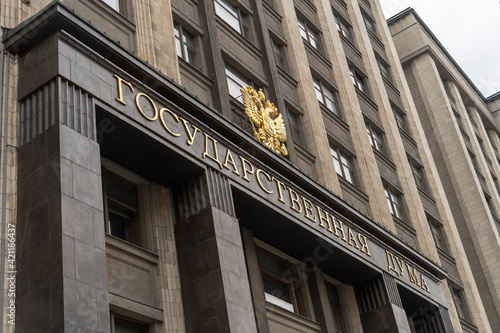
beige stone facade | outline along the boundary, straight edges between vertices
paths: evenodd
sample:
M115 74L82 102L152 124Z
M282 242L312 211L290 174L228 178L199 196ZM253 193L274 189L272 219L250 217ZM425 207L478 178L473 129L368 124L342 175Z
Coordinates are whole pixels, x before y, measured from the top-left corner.
M381 332L495 332L500 330L500 234L499 154L498 95L485 100L412 9L386 22L379 2L372 0L266 0L14 1L0 0L0 24L4 33L1 58L0 203L3 235L16 224L16 326L9 322L9 237L2 238L3 332L11 332ZM278 156L256 140L237 91L238 85L253 85L278 107L286 126L288 157Z

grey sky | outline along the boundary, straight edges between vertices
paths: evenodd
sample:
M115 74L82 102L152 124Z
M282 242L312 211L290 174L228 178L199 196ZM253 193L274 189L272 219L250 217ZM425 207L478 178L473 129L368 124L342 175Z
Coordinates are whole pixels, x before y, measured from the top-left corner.
M411 6L431 30L441 43L474 83L486 98L500 90L500 4L499 0L410 0L380 0L386 19Z

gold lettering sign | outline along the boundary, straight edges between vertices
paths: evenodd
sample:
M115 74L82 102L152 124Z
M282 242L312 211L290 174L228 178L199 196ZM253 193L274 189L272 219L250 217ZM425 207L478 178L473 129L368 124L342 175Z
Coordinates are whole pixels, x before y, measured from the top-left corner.
M265 101L265 96L260 88L258 92L252 87L248 86L241 88L242 97L245 109L245 113L250 120L254 132L254 136L268 147L277 153L285 156L289 154L284 144L287 138L286 131L282 117L275 105L269 101Z
M427 292L430 293L430 290L423 274L417 271L415 267L409 265L409 264L392 253L386 250L387 262L388 263L387 270L394 272L398 276L402 277L405 276L405 270L408 274L409 282L413 284Z
M188 147L196 146L205 148L200 157L220 171L230 172L249 183L256 182L264 194L271 195L277 203L285 205L295 214L299 214L304 218L303 222L312 225L317 224L320 229L332 239L337 239L348 246L366 256L371 257L368 240L366 236L347 225L326 208L320 206L310 199L300 193L299 189L295 189L288 184L256 166L249 160L220 143L217 139L170 109L156 105L155 101L148 94L141 92L136 93L133 84L116 75L117 83L117 96L116 101L123 105L127 105L125 101L136 100L135 107L140 115L151 122L160 122L163 129L171 136ZM283 141L275 136L267 137L267 142L274 142L278 141L278 145L286 139L286 134L281 116L273 120L265 120L268 122L273 121L273 133L279 132L276 128L282 128L280 135L284 137ZM153 114L146 114L139 103L139 99L149 103ZM274 114L267 115L269 117L278 112L272 103L266 102L266 108L270 108ZM259 137L266 137L269 133L261 127L259 131ZM285 147L282 143L279 149L280 154L287 151ZM272 112L259 110L256 106L253 112ZM255 116L263 122L266 116ZM259 95L253 90L251 99ZM135 93L136 97L126 96L131 93ZM123 91L123 84L129 88ZM422 287L425 282L419 282ZM126 94L127 90L131 92Z

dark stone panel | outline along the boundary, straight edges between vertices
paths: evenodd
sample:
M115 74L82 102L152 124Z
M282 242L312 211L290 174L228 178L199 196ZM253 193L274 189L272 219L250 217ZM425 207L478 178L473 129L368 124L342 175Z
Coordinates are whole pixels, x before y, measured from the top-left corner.
M75 279L76 274L75 255L75 241L73 238L66 235L62 235L62 244L63 258L62 256L63 264L63 276L71 279Z
M47 160L51 160L58 156L59 156L60 148L60 144L59 125L57 125L49 128L46 132L46 138Z
M60 165L59 158L56 158L34 172L32 173L31 178L31 183L30 185L32 190L30 195L31 203L31 208L35 208L42 203L60 193Z
M63 305L64 301L63 293L63 289L62 276L56 280L50 283L50 323L52 327L57 327L58 324L64 322L64 314L62 310Z
M31 180L29 176L27 176L23 178L19 178L17 184L18 189L17 206L17 210L18 216L22 216L28 212L30 207L30 193L31 185L30 180Z
M213 241L206 241L195 246L190 248L187 254L187 265L191 278L196 279L210 272L214 269L216 269L219 267L214 267L214 263L216 263L218 256L216 243L212 240Z
M25 145L18 150L18 176L20 180L42 166L46 163L46 135L41 135L29 143Z
M55 280L62 275L62 257L61 238L57 237L43 244L30 252L28 256L28 269L29 273L28 286L30 289L30 295L33 289L34 290L48 286L50 282Z
M49 241L49 234L50 225L49 221L50 211L50 207L47 201L36 208L25 216L25 223L28 223L29 232L26 250L30 251L35 248L48 241Z
M33 333L42 332L50 327L50 308L47 304L47 300L50 300L50 289L48 285L30 291L29 296L16 300L17 309L16 314L16 333Z
M89 206L79 201L64 195L61 196L62 207L62 232L67 235L85 242L89 244L93 244L95 239L93 226L94 224L92 212L92 207Z
M88 285L68 278L64 278L64 297L65 301L64 306L65 320L66 324L70 323L75 325L75 329L79 332L97 331L98 327L97 316L97 308L98 310L96 289Z
M76 164L72 164L73 176L73 197L78 200L79 200L92 207L99 209L103 209L102 186L101 179L100 175L93 172L86 168L80 166Z
M55 196L57 197L53 197L50 201L49 212L49 234L50 238L52 238L56 236L61 234L61 222L62 224L61 215L61 197L59 196Z

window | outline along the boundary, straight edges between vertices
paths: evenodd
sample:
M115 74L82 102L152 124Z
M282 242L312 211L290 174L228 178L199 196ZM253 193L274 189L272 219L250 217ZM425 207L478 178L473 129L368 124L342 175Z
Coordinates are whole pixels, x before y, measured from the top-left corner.
M498 179L495 175L491 174L493 182L498 193L500 194L500 185Z
M365 93L367 93L367 91L365 83L365 78L356 70L351 66L349 66L349 70L353 84L356 88Z
M272 43L275 60L278 66L279 67L285 70L288 70L285 48L282 44L279 44L276 40L272 39Z
M336 333L342 333L346 332L340 301L338 293L336 286L330 283L325 282L326 287L331 310L335 325L336 329L335 330Z
M305 21L299 18L298 17L298 22L302 38L305 40L312 46L316 49L319 49L319 41L318 34L314 31L311 28Z
M478 171L480 170L477 161L475 154L473 153L469 150L468 151L469 155L474 168L475 168L477 172Z
M237 100L241 103L243 102L241 95L241 88L244 86L252 86L252 81L247 78L228 65L226 63L225 69L227 80L229 95Z
M486 202L490 211L492 215L496 216L496 211L494 207L493 200L492 202L492 197L485 192L483 192Z
M215 0L215 13L223 20L239 33L246 38L249 38L249 34L248 17L237 7L233 5L227 0Z
M443 232L443 228L442 225L437 222L434 221L429 219L428 221L436 247L442 250L446 250L446 245Z
M121 6L121 1L119 0L101 0L105 3L118 12L120 12Z
M384 146L383 141L382 134L374 129L373 126L368 123L366 123L366 130L371 144L373 148L375 148L377 151L384 152Z
M390 66L388 65L379 58L377 56L377 62L382 76L390 82L392 82L392 79L390 71Z
M367 14L363 12L363 17L365 25L368 31L372 33L377 36L377 33L375 23L372 18L367 15Z
M177 55L184 60L190 64L196 67L197 65L196 57L195 38L192 34L187 31L178 23L174 23L174 31L176 42Z
M303 147L305 147L305 141L303 135L303 129L301 115L288 110L289 119L291 128L292 137L293 141L302 146Z
M334 17L337 29L341 35L347 39L352 43L354 43L354 39L352 34L352 30L350 26L341 19L338 15L334 15Z
M410 165L414 178L416 185L424 189L427 189L424 175L423 168L415 162L411 160L409 160Z
M313 77L313 83L318 101L328 108L328 109L334 113L334 114L339 115L339 113L337 107L336 99L334 93L326 87L324 85L321 81Z
M140 245L139 211L138 194L137 185L109 171L105 170L103 173L103 179L107 209L106 216L107 222L106 231L111 235L136 245Z
M468 318L468 313L467 308L464 302L463 294L463 290L451 286L450 288L453 299L454 304L459 318L467 320Z
M128 318L120 316L113 314L112 317L113 318L112 333L148 333L148 325L133 319Z
M483 140L478 136L476 134L476 137L478 141L478 143L483 154L484 155L487 157L487 154L485 152L485 148Z
M396 217L400 219L403 219L403 211L401 203L401 195L398 194L392 189L388 186L384 185L384 190L386 198L391 214Z
M406 132L408 131L408 128L406 120L406 115L400 110L393 106L391 106L397 125L399 129L401 129Z
M331 154L332 156L337 174L345 179L350 183L354 183L354 175L353 168L352 163L353 165L352 159L342 152L336 147L330 147Z
M297 282L299 280L296 273L296 267L284 259L262 249L258 249L257 253L263 281L266 301L273 304L290 311L305 315L302 297L301 289Z

